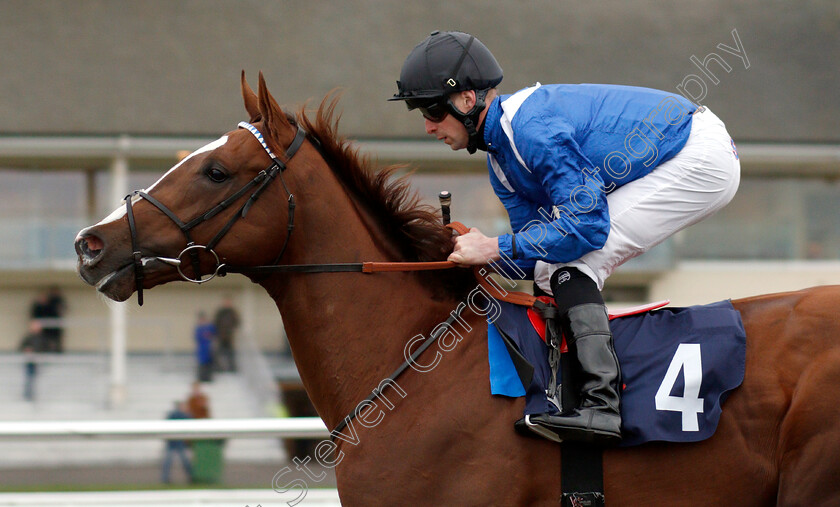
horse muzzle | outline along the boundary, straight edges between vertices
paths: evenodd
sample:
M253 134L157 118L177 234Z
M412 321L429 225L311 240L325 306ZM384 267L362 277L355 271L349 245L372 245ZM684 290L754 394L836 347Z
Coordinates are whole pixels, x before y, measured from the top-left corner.
M106 241L96 234L83 229L77 236L75 240L75 249L78 257L77 266L77 271L80 277L84 281L111 299L121 301L128 299L134 291L133 283L129 280L132 273L132 262L121 262L118 256L110 255Z
M136 273L137 267L132 253L126 249L112 248L108 241L91 228L80 231L75 240L75 249L78 257L77 271L82 280L110 299L120 302L129 299L134 292L138 291ZM179 260L165 257L145 256L140 259L143 278L149 286L178 278L177 273L184 277L179 266Z

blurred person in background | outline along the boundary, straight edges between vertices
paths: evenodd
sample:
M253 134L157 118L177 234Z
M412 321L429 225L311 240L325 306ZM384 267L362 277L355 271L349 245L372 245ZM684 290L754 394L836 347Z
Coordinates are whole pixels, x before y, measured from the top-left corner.
M223 371L236 372L236 366L234 346L235 334L240 322L239 314L234 307L231 296L227 296L223 299L222 304L215 314L214 319L218 340L217 343L216 366L219 371Z
M66 305L65 299L60 289L56 286L52 286L49 290L47 300L49 311L53 316L53 322L45 326L44 330L48 340L51 340L53 349L57 352L63 352L64 348L63 339L64 325L62 319L65 317Z
M189 397L187 401L187 410L190 416L195 419L210 418L209 400L206 394L202 390L201 382L195 381L192 385L192 389Z
M173 455L177 455L181 461L186 475L189 481L192 482L192 468L190 460L187 454L187 443L183 440L167 440L165 454L162 466L162 482L166 484L171 483L171 467ZM190 415L187 411L187 404L184 402L176 401L172 410L166 414L166 420L190 419Z
M197 374L198 381L204 382L208 382L212 381L213 357L213 350L214 344L217 334L215 326L208 318L205 312L199 312L194 334L196 345Z
M65 300L58 287L53 286L48 290L40 293L32 304L31 308L30 317L41 321L43 332L43 339L44 351L55 352L63 352L63 328L60 319L63 317L65 309Z
M34 384L37 373L37 354L43 350L44 336L42 325L39 321L32 319L28 325L27 332L21 341L19 349L22 352L24 361L24 390L23 395L25 400L30 401L34 401Z

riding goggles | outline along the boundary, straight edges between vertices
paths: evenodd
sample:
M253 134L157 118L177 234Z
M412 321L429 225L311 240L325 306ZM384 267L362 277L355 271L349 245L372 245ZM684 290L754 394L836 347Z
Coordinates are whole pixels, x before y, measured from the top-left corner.
M419 109L424 118L434 123L441 123L449 113L449 106L447 101L411 100L406 100L406 104L409 110Z

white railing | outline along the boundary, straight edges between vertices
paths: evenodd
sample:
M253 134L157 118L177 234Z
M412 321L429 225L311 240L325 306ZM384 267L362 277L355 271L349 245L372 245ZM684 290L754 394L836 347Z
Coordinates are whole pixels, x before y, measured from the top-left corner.
M260 419L234 419L111 421L0 422L0 440L89 439L213 439L276 437L283 438L328 438L329 432L320 418L264 418ZM265 489L236 490L141 491L46 493L0 493L0 507L24 506L53 507L115 507L153 506L168 507L278 505L289 501L270 488ZM308 507L341 507L337 490L329 488L323 489L307 489L301 504Z
M0 493L0 507L149 507L153 506L166 507L245 507L296 505L271 489L226 490L214 489L211 490L182 490L98 492L9 493ZM309 489L299 505L303 507L341 507L336 489L313 489Z
M223 419L212 419L108 421L44 421L0 422L0 440L43 439L208 439L280 437L284 438L329 438L329 432L320 418L308 417L295 418Z

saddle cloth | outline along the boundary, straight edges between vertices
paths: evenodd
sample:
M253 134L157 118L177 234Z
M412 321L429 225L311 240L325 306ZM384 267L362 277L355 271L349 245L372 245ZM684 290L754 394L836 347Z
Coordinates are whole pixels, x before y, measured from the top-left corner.
M652 441L685 442L700 441L710 437L716 429L721 413L721 406L730 392L743 382L745 366L746 336L740 316L728 300L706 305L665 309L613 319L610 323L622 375L621 403L623 446L637 445ZM488 326L488 342L491 394L512 397L526 396L525 414L558 413L557 407L548 400L545 392L549 382L548 349L529 320L525 307L498 301L503 309Z

